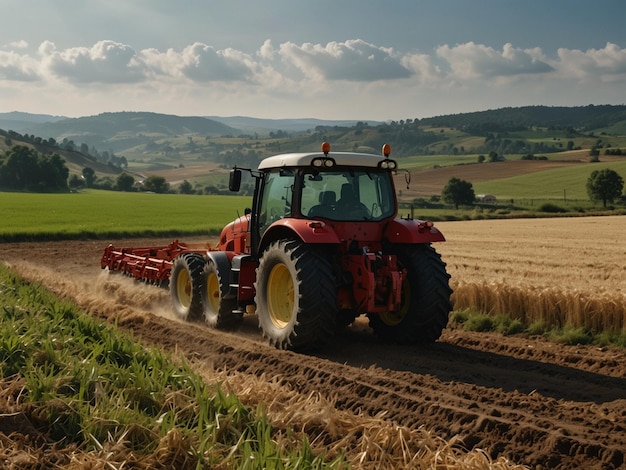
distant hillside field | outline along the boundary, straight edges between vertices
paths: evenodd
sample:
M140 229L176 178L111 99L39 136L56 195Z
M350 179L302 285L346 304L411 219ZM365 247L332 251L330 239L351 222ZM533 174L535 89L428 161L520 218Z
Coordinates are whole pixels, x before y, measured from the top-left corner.
M471 182L476 194L492 194L501 199L531 198L546 199L561 198L565 190L568 197L578 199L587 199L586 180L595 169L609 168L618 172L626 181L626 157L615 157L603 156L598 163L589 163L589 158L582 160L516 160L488 163L469 163L411 171L411 180L410 189L406 189L404 174L400 172L395 178L397 188L402 191L402 200L408 200L418 197L427 197L440 194L446 183L453 177Z

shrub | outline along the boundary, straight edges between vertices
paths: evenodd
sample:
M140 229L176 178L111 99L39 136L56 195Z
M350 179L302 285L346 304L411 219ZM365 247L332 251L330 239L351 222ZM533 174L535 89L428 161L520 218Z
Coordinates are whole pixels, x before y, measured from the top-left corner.
M483 332L490 331L494 330L494 318L488 315L484 314L476 314L470 316L464 324L464 328L471 331Z
M506 316L498 316L496 319L497 324L496 331L504 335L513 335L521 333L527 330L521 320L516 319L512 320L512 319Z
M564 213L568 211L566 209L551 203L545 203L540 206L539 205L538 212L555 213Z
M452 314L452 319L453 321L462 325L463 324L467 321L470 315L469 311L465 310L460 310L462 311L454 311Z
M567 325L559 330L551 332L550 336L554 341L570 345L584 344L588 344L593 341L593 337L585 328L581 327L576 328L570 325Z
M543 321L539 320L533 322L528 326L527 331L530 335L541 335L545 334L548 329L547 325Z

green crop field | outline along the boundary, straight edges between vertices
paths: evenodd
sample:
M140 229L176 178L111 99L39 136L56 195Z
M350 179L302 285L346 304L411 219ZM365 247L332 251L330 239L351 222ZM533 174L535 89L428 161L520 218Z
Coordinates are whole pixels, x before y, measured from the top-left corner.
M243 214L245 208L251 206L251 198L239 196L207 196L168 194L130 193L107 191L88 190L78 193L54 194L13 193L0 192L0 240L10 240L93 237L160 235L185 234L218 234L226 223Z
M609 168L617 172L626 180L626 160L622 162L605 162L582 164L576 166L553 169L511 177L475 183L473 184L476 194L495 194L500 199L556 199L561 198L587 200L586 182L593 171Z

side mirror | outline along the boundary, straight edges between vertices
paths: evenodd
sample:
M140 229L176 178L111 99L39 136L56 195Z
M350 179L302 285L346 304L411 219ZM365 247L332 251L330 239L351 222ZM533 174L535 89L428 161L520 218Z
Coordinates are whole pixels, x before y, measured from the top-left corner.
M230 171L229 180L229 190L233 192L237 192L240 190L242 174L241 170L240 170L236 168Z

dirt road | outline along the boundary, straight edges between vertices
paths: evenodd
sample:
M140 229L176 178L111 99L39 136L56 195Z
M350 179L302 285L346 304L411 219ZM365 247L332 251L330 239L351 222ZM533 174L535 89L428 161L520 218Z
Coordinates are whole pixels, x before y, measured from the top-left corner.
M497 334L471 333L451 328L447 329L438 343L427 347L384 345L375 339L364 322L359 321L344 332L326 349L313 355L302 355L269 348L260 337L254 316L246 317L239 331L232 333L219 332L198 324L184 324L169 317L169 298L167 290L137 283L118 275L107 275L99 269L99 260L106 241L73 241L65 242L4 244L0 258L27 278L39 281L52 290L73 300L90 313L110 320L116 318L121 328L133 329L135 337L170 350L182 351L188 357L209 363L216 369L274 378L282 385L307 394L315 391L334 402L337 410L376 415L384 411L385 419L410 428L425 427L447 440L459 435L468 448L480 447L494 458L500 456L531 468L590 469L626 468L626 354L621 350L588 346L562 346L534 338L504 337ZM163 240L114 241L116 246L163 243Z

